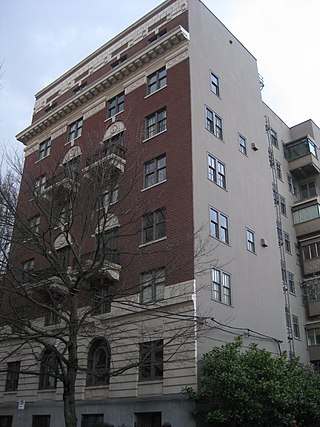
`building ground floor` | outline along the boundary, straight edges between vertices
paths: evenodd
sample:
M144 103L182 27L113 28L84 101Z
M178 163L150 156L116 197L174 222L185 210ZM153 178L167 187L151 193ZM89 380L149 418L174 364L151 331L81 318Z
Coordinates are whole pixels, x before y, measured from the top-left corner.
M98 427L101 423L106 422L116 427L194 427L195 424L191 416L192 404L185 399L182 394L166 396L156 396L140 398L132 398L112 399L92 401L79 401L77 404L78 427ZM15 404L2 404L0 407L0 427L63 427L64 423L62 402L55 402L51 401L34 403L30 404L21 400Z

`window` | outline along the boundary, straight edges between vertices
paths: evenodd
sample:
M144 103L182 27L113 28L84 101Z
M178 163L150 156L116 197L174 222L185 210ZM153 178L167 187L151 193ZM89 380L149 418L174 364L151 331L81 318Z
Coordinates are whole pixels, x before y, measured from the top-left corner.
M40 369L39 389L56 389L58 370L58 365L57 360L53 352L49 350L45 350L42 357Z
M45 142L40 143L39 148L39 160L40 160L46 157L50 154L51 144L51 138L49 138L44 141Z
M140 287L141 285L140 302L144 304L157 301L164 299L165 279L165 268L155 269L141 274Z
M142 225L142 244L154 241L162 238L166 236L166 208L160 208L153 212L147 214L143 216Z
M291 176L292 175L287 174L288 188L290 193L294 195L296 195L297 194L296 183L295 179Z
M101 194L97 201L97 209L100 209L108 206L118 201L118 193L119 187L117 183L115 183L113 187L111 186Z
M5 391L16 391L18 388L19 377L20 367L20 361L14 361L16 362L11 362L7 363L7 375L6 380Z
M246 140L242 135L238 134L238 136L239 150L242 154L247 155L247 145Z
M52 303L48 303L50 304L47 304L50 308L47 309L45 315L45 326L54 325L60 323L61 319L59 315L59 308L58 306L54 306Z
M163 378L163 340L158 340L140 344L140 380L154 380Z
M279 148L278 144L278 140L277 133L272 129L270 129L270 131L271 143L277 148Z
M159 32L148 39L149 43L151 43L157 40L167 33L167 31L168 30L164 29L160 31Z
M284 231L283 233L284 235L284 241L285 251L291 254L291 248L290 237L288 233Z
M157 90L161 89L162 87L166 86L167 82L167 72L165 67L163 67L147 77L147 94L151 94Z
M63 247L55 250L60 263L62 267L68 267L70 264L70 255L71 249L70 251L70 246L65 246Z
M40 219L40 215L36 215L28 220L28 225L30 232L34 234L38 234L39 232Z
M295 250L296 260L296 264L300 266L301 264L301 258L299 246L296 242L295 245Z
M36 179L34 187L34 191L33 193L35 197L39 196L44 193L44 192L46 188L46 177L47 176L43 175Z
M80 159L78 155L77 157L75 157L64 164L64 177L75 181L78 179L79 173Z
M255 245L254 232L251 230L247 228L246 230L247 244L247 250L254 253L255 251Z
M102 233L98 236L97 244L99 245L99 253L103 260L112 262L117 263L119 262L118 241L118 227L106 231Z
M13 420L13 416L11 415L3 415L1 416L0 417L0 427L12 427Z
M212 299L223 303L231 306L231 302L230 279L230 275L218 269L212 268Z
M50 415L33 415L32 418L32 427L50 427Z
M109 344L106 339L102 338L97 338L92 341L88 354L87 371L87 386L100 386L109 384L110 372L110 357L111 353Z
M303 246L302 247L302 251L304 259L307 260L316 258L320 257L320 242L313 242L313 243Z
M102 414L83 414L81 420L81 427L103 427L104 417L104 415Z
M214 94L218 96L220 95L219 84L219 79L215 74L211 72L210 74L211 80L211 90Z
M82 132L83 120L82 116L81 118L74 122L69 125L68 132L68 142L70 142L75 139L81 136Z
M146 118L146 138L150 138L155 135L166 130L166 109L164 108L152 114Z
M279 196L280 210L282 215L287 216L286 201L284 197L280 195Z
M305 183L300 185L300 196L302 199L307 198L313 197L317 195L316 185L314 181L310 181L312 182Z
M34 259L29 259L22 264L22 281L25 282L31 281L34 277L34 271L33 273L34 267Z
M111 299L110 289L108 285L103 286L99 285L100 286L94 287L94 283L93 286L91 290L92 292L92 313L93 315L97 315L105 313L109 313L111 310Z
M144 164L144 188L147 188L158 183L162 182L166 180L166 155L162 155Z
M282 180L282 174L281 163L277 161L275 161L276 170L277 178L281 180Z
M223 139L222 126L222 119L211 110L207 107L205 107L206 113L206 128L217 137L222 140Z
M171 424L165 424L167 423L162 424L162 416L161 412L146 412L142 413L135 413L135 421L134 426L137 427L158 427L170 425L171 427Z
M120 112L124 110L124 98L125 96L123 91L122 93L116 96L108 101L108 117L111 117Z
M224 243L229 244L228 218L227 216L215 209L210 207L210 235Z
M127 55L122 55L124 56L121 56L118 60L111 64L111 68L115 68L116 67L122 63L127 59Z
M307 338L308 346L320 345L320 328L315 328L313 329L308 329L307 332Z
M71 205L69 204L65 204L67 205L63 206L58 216L58 220L57 222L59 227L63 227L67 225L69 225L70 226L72 222L72 212Z
M299 339L301 338L300 334L299 317L294 315L292 315L292 320L293 334L294 338Z
M217 159L209 154L208 155L208 176L209 180L210 180L219 186L225 189L226 189L226 182L225 165Z
M291 294L295 294L295 289L294 274L288 271L287 274L287 279L289 291Z

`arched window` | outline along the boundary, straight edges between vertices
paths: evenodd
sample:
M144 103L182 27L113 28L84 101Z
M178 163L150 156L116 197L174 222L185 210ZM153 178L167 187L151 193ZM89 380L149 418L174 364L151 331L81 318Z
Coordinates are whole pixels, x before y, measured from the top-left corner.
M57 384L58 365L57 360L53 352L49 350L45 350L43 353L41 363L40 370L39 389L55 389Z
M103 385L107 385L109 383L110 363L110 347L107 341L103 338L96 338L92 343L90 347L88 355L87 376L87 386Z

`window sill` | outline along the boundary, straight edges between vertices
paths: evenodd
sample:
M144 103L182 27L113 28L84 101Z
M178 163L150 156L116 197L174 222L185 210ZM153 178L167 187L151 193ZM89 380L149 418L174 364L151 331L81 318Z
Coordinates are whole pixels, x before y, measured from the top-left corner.
M162 384L163 382L163 378L159 379L140 379L138 380L138 384L146 384L150 385L155 384Z
M142 141L143 143L148 141L158 136L159 135L160 135L166 132L168 130L166 129L162 131L157 133L157 134L154 135L145 139Z
M166 240L167 236L166 236L164 237L163 237L159 239L158 239L145 243L139 245L139 248L142 248L151 244L153 244L161 241Z
M50 153L40 159L36 160L35 163L36 164L40 162L50 156Z
M151 185L148 187L142 189L141 192L143 192L150 189L160 185L166 182L167 181L166 179L160 182L154 183L156 184Z
M109 389L109 384L105 384L107 385L85 385L85 389L88 390L103 389Z
M65 146L70 144L72 146L74 145L75 141L81 137L81 135L80 135L76 137L71 140L66 142L65 145Z
M103 121L105 122L109 122L107 121L112 120L112 124L113 123L116 121L116 117L125 111L123 110L120 111L113 115L108 117Z
M229 243L220 240L215 237L211 235L209 236L218 242L230 247L231 247L230 243L228 242Z
M218 300L211 297L211 301L218 303L226 307L233 308L235 307L231 304L228 304Z
M146 95L144 98L145 99L149 98L151 96L167 87L167 85L164 86L156 90L151 93Z
M3 393L8 396L11 395L16 395L18 392L18 390L7 390L6 392L6 389Z

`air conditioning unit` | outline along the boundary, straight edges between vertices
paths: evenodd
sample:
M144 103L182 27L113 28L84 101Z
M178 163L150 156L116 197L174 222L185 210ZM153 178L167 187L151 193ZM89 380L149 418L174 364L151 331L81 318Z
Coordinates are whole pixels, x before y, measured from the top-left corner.
M251 146L254 151L258 151L258 148L255 143L252 143Z
M268 245L267 241L263 238L261 238L261 246L264 247L268 247Z

